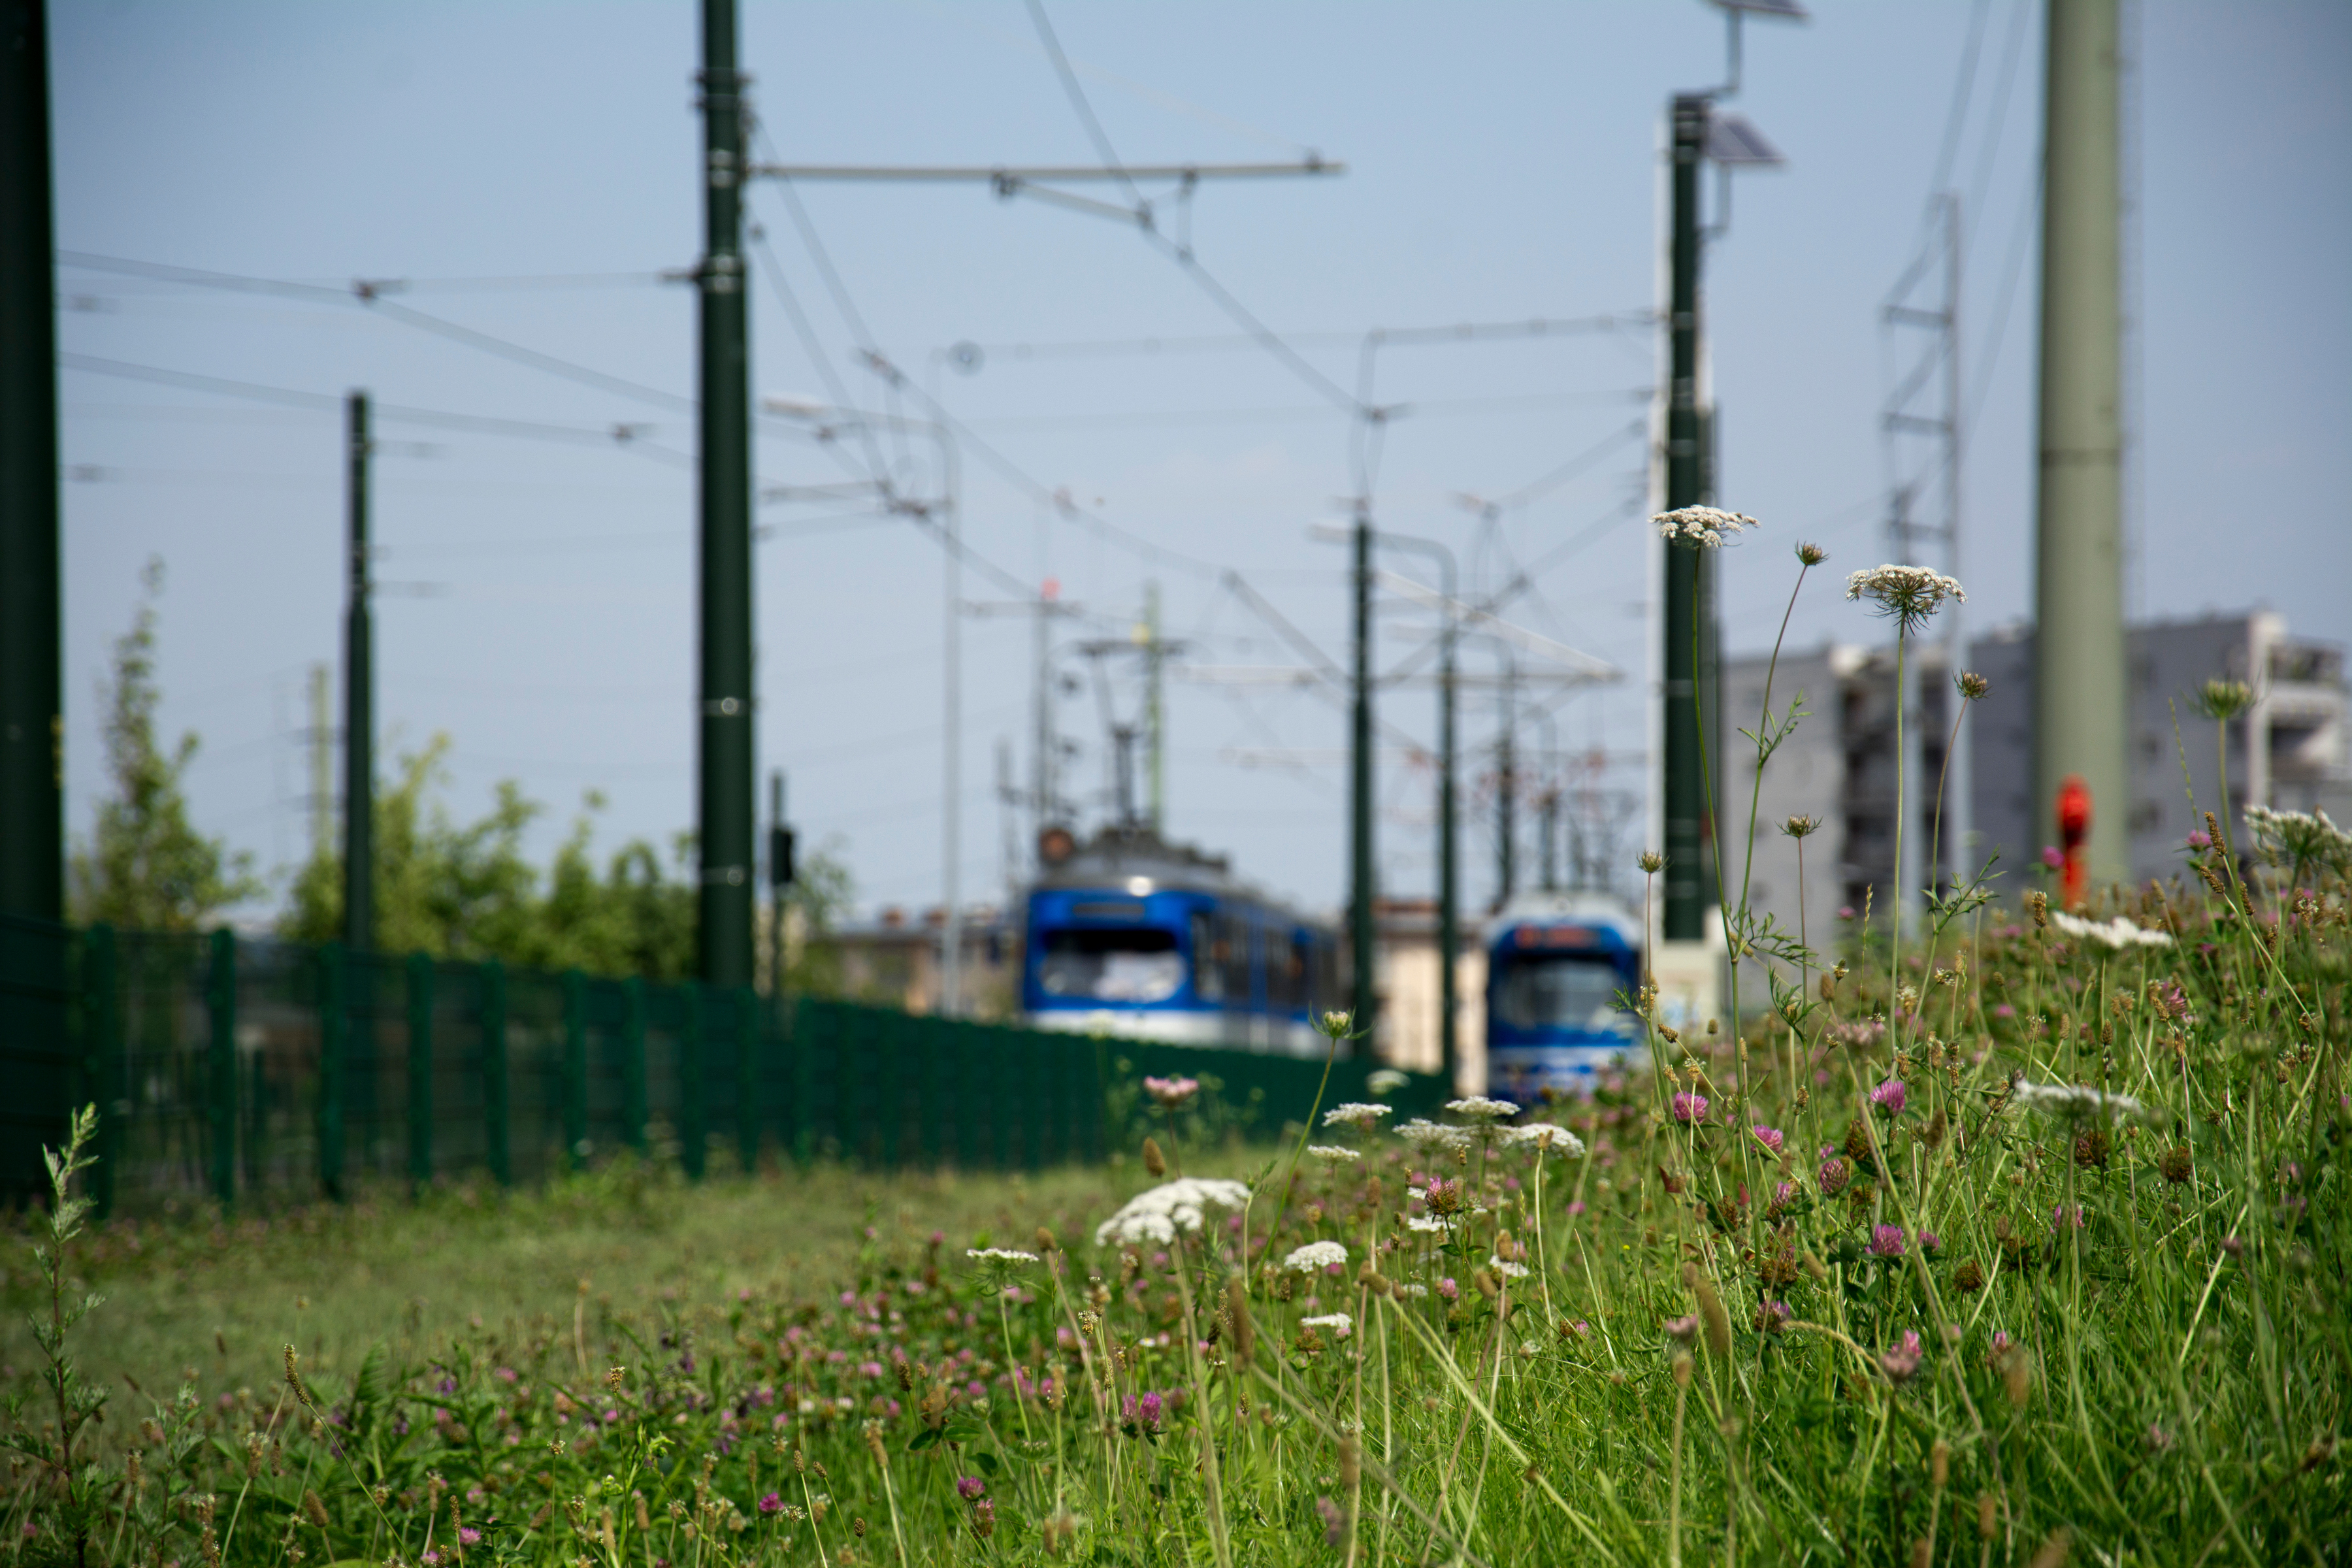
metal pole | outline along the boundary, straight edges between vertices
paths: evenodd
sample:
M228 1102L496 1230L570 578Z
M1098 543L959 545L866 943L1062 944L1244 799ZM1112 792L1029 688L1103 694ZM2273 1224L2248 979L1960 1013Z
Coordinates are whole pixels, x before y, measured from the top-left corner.
M60 560L52 180L46 5L20 0L0 16L0 912L56 922L64 914ZM35 1113L64 1116L59 1104Z
M771 822L769 878L771 888L771 918L770 946L772 997L780 998L784 994L787 897L794 868L792 864L793 848L785 817L785 774L782 769L772 771L770 799Z
M752 978L754 788L750 415L746 302L740 247L741 76L737 68L737 20L734 0L703 0L702 110L704 114L706 250L699 270L699 538L698 973L706 985L747 985Z
M2048 11L2037 527L2034 772L2035 811L2044 844L2058 842L2055 805L2064 779L2078 774L2088 788L2095 815L2089 845L2089 874L2097 882L2121 881L2129 876L2126 655L2122 612L2117 0L2051 0Z
M1665 858L1662 936L1668 941L1703 938L1706 900L1705 799L1699 727L1700 671L1696 658L1705 552L1660 543L1664 555L1663 779ZM1677 95L1672 108L1672 223L1670 305L1670 381L1667 420L1665 504L1668 510L1701 503L1705 481L1698 400L1700 233L1700 179L1710 104L1706 95Z
M373 767L373 651L370 553L369 402L365 393L354 391L347 396L347 447L348 567L344 673L343 943L354 960L374 949Z
M961 1011L962 933L960 881L961 834L961 572L959 510L957 506L952 448L945 428L934 426L947 468L947 491L942 525L945 535L943 574L944 659L941 977L937 1012L943 1017L957 1016Z
M1441 1040L1443 1080L1449 1093L1456 1091L1459 1061L1458 1011L1459 904L1456 718L1458 623L1455 571L1450 552L1442 558L1446 605L1443 633L1441 680L1440 891Z
M1145 613L1146 647L1146 733L1147 737L1149 825L1156 837L1165 832L1165 796L1163 678L1164 663L1161 639L1160 586L1156 580L1146 584Z
M1947 338L1946 352L1947 458L1946 466L1948 558L1949 574L1965 584L1962 521L1963 466L1966 451L1961 397L1962 207L1958 192L1946 194ZM1960 704L1962 711L1953 734L1952 750L1947 763L1952 783L1945 810L1948 826L1944 844L1937 847L1948 870L1947 883L1957 886L1969 875L1974 837L1973 799L1972 723L1956 689L1950 689L1946 700ZM1964 605L1948 604L1947 680L1954 680L1966 669L1969 653Z
M1500 732L1498 742L1497 841L1497 910L1508 904L1516 893L1517 868L1516 851L1517 770L1516 750L1516 660L1509 647L1497 644L1497 651L1502 662Z
M1372 711L1370 679L1371 529L1368 509L1360 503L1355 521L1353 580L1354 649L1351 757L1350 947L1352 969L1352 1013L1360 1053L1368 1054L1376 1016L1375 972Z

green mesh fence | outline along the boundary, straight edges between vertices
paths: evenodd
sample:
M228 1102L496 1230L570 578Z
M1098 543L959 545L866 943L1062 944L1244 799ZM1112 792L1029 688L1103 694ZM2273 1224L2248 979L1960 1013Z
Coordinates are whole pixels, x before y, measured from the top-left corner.
M694 1177L776 1161L838 1160L870 1167L1029 1168L1099 1158L1163 1124L1140 1089L1146 1075L1198 1078L1204 1092L1184 1113L1189 1135L1269 1136L1307 1116L1326 1069L1321 1060L1046 1032L824 999L758 997L751 991L522 970L212 934L165 935L0 920L0 1193L16 1204L43 1192L39 1148L60 1141L69 1106L95 1101L102 1113L93 1194L104 1207L150 1208L168 1200L294 1200L389 1184L427 1184L481 1173L504 1184L537 1183L625 1151L675 1159ZM1325 1103L1370 1098L1371 1062L1332 1063ZM1403 1115L1426 1112L1444 1094L1435 1076L1410 1075L1384 1098Z

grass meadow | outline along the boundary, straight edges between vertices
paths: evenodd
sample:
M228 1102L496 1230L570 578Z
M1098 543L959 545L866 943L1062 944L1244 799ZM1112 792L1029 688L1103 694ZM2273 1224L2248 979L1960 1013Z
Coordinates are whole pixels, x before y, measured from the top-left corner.
M1751 989L1719 1020L1671 1029L1641 995L1648 1055L1586 1099L1521 1107L1475 1100L1402 1128L1382 1105L1298 1105L1280 1145L1216 1142L1184 1083L1160 1084L1160 1130L1108 1168L1013 1178L784 1169L690 1186L666 1168L620 1164L531 1195L456 1191L251 1217L192 1215L84 1224L70 1204L21 1222L6 1264L13 1459L0 1550L23 1565L679 1568L838 1564L2003 1563L2334 1563L2352 1560L2352 1490L2338 1447L2352 1372L2347 1306L2347 900L2352 843L2320 817L2211 821L2188 804L2179 875L2063 909L2041 873L1944 886L1907 931L1857 920L1816 952L1742 914L1729 927Z

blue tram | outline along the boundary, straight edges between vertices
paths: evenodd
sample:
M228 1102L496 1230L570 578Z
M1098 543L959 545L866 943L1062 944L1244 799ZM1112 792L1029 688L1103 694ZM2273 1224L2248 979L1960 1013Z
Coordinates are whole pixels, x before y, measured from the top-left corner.
M1083 844L1050 830L1042 847L1047 867L1027 897L1022 1009L1033 1027L1312 1056L1323 1048L1313 1023L1322 1010L1341 1005L1335 931L1300 917L1234 879L1223 858L1165 842L1145 826L1113 825Z
M1486 1031L1489 1092L1524 1102L1548 1089L1565 1093L1590 1094L1598 1074L1618 1062L1642 1059L1638 1021L1623 1004L1640 986L1641 922L1610 898L1545 894L1513 900L1492 923L1486 946Z

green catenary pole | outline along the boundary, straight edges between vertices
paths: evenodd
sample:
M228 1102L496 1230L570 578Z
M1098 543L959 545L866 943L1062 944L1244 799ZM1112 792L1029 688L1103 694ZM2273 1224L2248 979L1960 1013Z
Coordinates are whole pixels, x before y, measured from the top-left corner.
M1353 656L1351 722L1350 910L1349 917L1353 1019L1360 1043L1352 1048L1369 1052L1375 1017L1374 845L1374 773L1371 678L1371 531L1367 500L1360 500L1353 542Z
M503 1188L513 1184L505 978L502 965L495 959L484 962L478 970L479 1026L481 1044L482 1096L485 1114L487 1154L493 1179Z
M1661 935L1668 941L1703 938L1708 868L1699 704L1705 693L1699 646L1706 603L1706 552L1660 543L1664 553L1663 795L1665 868ZM1672 222L1670 300L1670 372L1665 457L1665 500L1668 510L1701 503L1705 491L1703 439L1698 395L1702 241L1699 222L1700 184L1710 105L1706 96L1677 95L1672 108Z
M2117 0L2053 0L2048 9L2036 561L2033 811L2042 843L2058 843L2054 805L2065 777L2079 774L2094 805L2088 868L2094 885L2128 879L2132 803L2127 746L2128 691L2122 598L2119 161Z
M740 245L740 180L745 110L738 62L735 0L703 0L703 88L706 250L699 270L699 651L698 970L704 984L730 987L753 982L752 887L754 773L750 418L746 294Z
M343 896L343 942L352 954L366 954L374 949L373 773L373 647L369 526L369 399L356 390L347 395L346 456L348 526L344 665Z
M433 1174L433 1137L435 1110L433 1015L436 974L432 958L421 952L409 954L406 965L409 1172L413 1184L418 1191L429 1186Z
M14 0L0 11L0 913L53 921L63 919L63 852L60 553L51 147L46 6L37 0ZM62 1122L65 1105L26 1108Z

